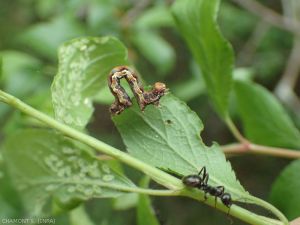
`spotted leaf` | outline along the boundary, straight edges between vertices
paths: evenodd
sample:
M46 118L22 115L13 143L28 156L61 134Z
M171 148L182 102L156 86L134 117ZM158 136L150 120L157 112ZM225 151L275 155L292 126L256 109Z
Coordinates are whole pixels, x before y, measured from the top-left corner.
M110 37L97 38L97 37L86 37L72 40L61 46L59 50L59 63L58 72L52 84L52 98L56 119L62 122L78 129L84 128L91 116L93 111L92 100L107 84L106 80L110 70L116 66L128 64L127 59L127 51L121 42L114 38Z
M72 142L68 139L62 137L56 133L44 130L26 130L18 133L10 137L7 141L4 148L4 157L8 163L8 168L14 182L24 198L24 202L31 214L36 215L47 214L51 207L51 198L61 209L68 209L78 205L81 201L93 198L102 198L117 197L125 192L119 191L131 187L135 185L125 177L113 171L107 164L100 162L94 158L85 151L80 149Z

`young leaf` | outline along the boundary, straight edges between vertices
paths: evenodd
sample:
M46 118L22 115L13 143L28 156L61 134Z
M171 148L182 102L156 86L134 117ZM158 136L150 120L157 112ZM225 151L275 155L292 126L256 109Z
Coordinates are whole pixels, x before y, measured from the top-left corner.
M276 180L272 186L272 189L270 197L272 203L285 214L290 221L300 216L300 204L299 206L300 198L300 182L299 178L300 164L300 160L296 160L286 167L280 175Z
M48 86L48 80L46 81L44 76L40 75L42 74L36 71L41 71L41 62L37 59L28 54L22 52L16 51L2 51L0 54L3 60L3 66L2 70L3 72L1 81L3 89L12 94L18 97L22 97L23 98L29 94L35 92L41 88L45 88L45 82Z
M172 7L173 14L176 20L178 28L188 45L200 67L206 83L208 92L212 99L217 110L221 116L225 117L227 113L228 103L228 98L232 82L233 52L232 48L220 33L216 20L220 0L177 0Z
M155 213L151 205L151 202L150 197L144 194L140 194L139 197L137 209L137 224L140 225L158 225L160 224L157 219L155 215ZM149 179L150 178L146 177L142 179L141 183L141 187L143 187L147 188L149 183Z
M280 147L300 148L300 133L294 125L288 115L275 97L260 85L248 82L236 81L234 87L235 93L237 100L237 107L242 120L247 138L256 143L261 144Z
M18 133L10 137L5 144L4 155L11 177L24 198L24 202L33 215L46 214L50 207L50 203L51 197L60 208L64 209L68 209L78 205L82 201L91 198L102 198L115 197L123 194L119 190L125 187L134 187L134 184L124 177L111 170L107 164L101 163L85 152L81 150L69 140L53 132L42 130L27 130Z
M209 148L205 146L201 139L200 134L203 128L203 124L197 115L185 104L170 94L168 94L161 99L160 107L148 106L143 114L136 105L126 110L120 115L113 117L115 124L120 132L128 151L134 156L154 166L161 168L169 169L185 175L198 173L203 166L206 166L207 170L210 175L210 183L217 185L223 185L233 196L237 198L248 195L248 194L236 179L235 175L229 163L226 159L223 153L216 144Z
M114 38L110 37L97 38L95 37L89 37L87 38L79 38L66 43L59 49L59 68L52 85L52 97L56 119L60 121L76 128L81 129L85 127L89 120L93 111L93 108L91 100L103 86L107 84L106 80L109 73L112 68L119 65L127 65L127 51L121 42Z

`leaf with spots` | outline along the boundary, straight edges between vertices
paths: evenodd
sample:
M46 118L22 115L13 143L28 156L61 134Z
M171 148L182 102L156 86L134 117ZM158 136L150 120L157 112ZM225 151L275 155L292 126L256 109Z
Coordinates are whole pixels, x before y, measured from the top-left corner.
M143 114L135 104L132 108L126 110L120 115L113 117L114 122L120 132L129 152L134 156L152 165L160 168L169 169L184 175L193 174L197 173L205 165L210 176L209 182L213 185L223 185L236 199L242 197L246 198L249 195L237 180L229 162L227 160L217 144L210 147L205 146L201 139L200 134L203 129L203 124L197 115L183 102L173 96L173 95L169 94L161 98L160 107L148 106Z
M4 145L4 157L5 161L9 162L8 167L11 176L19 191L22 192L22 196L29 212L34 215L41 215L49 213L51 206L51 198L59 208L66 209L73 208L83 201L92 198L107 198L120 196L126 188L135 187L133 183L125 177L115 172L106 164L98 161L85 151L81 150L72 142L56 133L44 130L25 130L11 136Z
M115 38L111 37L104 37L100 38L94 37L86 37L84 38L80 38L67 42L59 48L59 63L58 72L54 79L52 86L52 98L56 119L66 124L79 129L84 128L88 122L93 112L92 100L107 83L107 77L112 68L116 66L128 64L127 57L127 50L122 43Z

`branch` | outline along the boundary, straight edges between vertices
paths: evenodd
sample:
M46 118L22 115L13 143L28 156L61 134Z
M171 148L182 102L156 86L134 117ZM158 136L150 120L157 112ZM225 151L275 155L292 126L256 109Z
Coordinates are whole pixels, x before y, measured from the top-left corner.
M151 2L151 0L141 0L137 2L132 9L128 11L128 12L122 19L122 26L125 28L129 27L133 22L143 11Z
M287 63L286 68L280 80L276 86L275 90L275 94L292 109L296 112L300 111L300 102L293 90L297 82L298 77L300 72L300 66L299 62L300 58L300 39L299 37L295 37L293 47Z
M240 132L232 121L228 116L225 120L225 122L233 135L240 143L223 146L222 149L226 154L243 154L248 153L253 154L270 155L278 157L289 158L293 159L298 158L300 158L300 150L292 150L290 149L273 147L260 145L252 143L252 142L244 137Z
M237 143L235 144L221 146L222 149L225 154L253 154L269 155L277 157L287 158L292 159L296 159L300 158L300 150L291 150L289 149L272 147L260 145L250 143L248 144Z
M238 4L242 7L259 17L266 22L274 26L293 33L297 35L298 36L300 36L300 23L296 21L289 18L282 17L280 14L270 9L254 0L231 0L234 2Z
M264 22L258 22L252 34L246 42L242 48L239 52L237 58L237 64L242 65L248 65L250 64L259 45L262 40L265 36L265 34L269 31L270 25Z

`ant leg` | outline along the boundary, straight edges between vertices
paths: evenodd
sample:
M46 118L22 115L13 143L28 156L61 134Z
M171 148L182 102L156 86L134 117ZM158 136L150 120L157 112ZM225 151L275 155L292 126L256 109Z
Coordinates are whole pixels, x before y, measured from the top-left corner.
M232 217L231 219L229 212L230 214L230 207L227 208L229 208L227 213L227 217L230 221L230 224L234 224L233 223Z
M208 175L207 173L205 177L203 177L203 186L207 186L208 181L209 177L209 173Z
M206 173L206 167L204 165L200 171L199 171L198 175L201 175L202 171L205 175Z
M230 208L232 207L228 207L228 209L227 216L231 215L229 214L230 212Z

